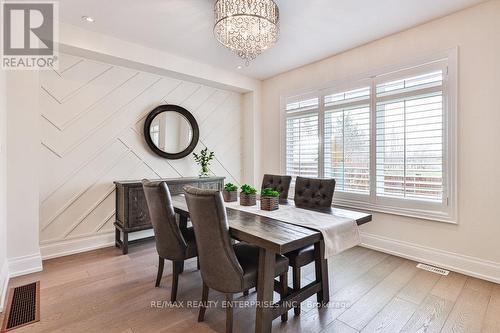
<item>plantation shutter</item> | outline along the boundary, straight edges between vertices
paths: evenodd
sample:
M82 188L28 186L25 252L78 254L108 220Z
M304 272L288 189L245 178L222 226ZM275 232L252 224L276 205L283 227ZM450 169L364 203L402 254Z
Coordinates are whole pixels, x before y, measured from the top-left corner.
M385 82L379 82L376 87L376 196L439 202L443 200L443 153L444 125L443 90L443 70L434 70L423 74L395 79Z
M366 194L370 194L370 86L325 96L324 101L325 116L324 125L324 177L336 179L336 191Z
M286 174L292 176L319 177L319 128L318 97L314 98L291 101L286 104L285 112L286 122Z

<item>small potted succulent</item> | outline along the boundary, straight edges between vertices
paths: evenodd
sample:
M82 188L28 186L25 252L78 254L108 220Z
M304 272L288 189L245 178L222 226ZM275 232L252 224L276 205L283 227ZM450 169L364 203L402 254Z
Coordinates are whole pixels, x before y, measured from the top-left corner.
M223 197L225 202L236 202L237 200L237 193L238 187L235 185L231 183L226 183L224 187L223 193Z
M255 188L247 184L243 184L241 187L240 198L240 204L243 206L252 206L256 205L256 192L257 192Z
M260 202L261 210L272 211L277 210L279 207L279 198L280 192L276 191L271 188L266 188L261 191L261 195Z

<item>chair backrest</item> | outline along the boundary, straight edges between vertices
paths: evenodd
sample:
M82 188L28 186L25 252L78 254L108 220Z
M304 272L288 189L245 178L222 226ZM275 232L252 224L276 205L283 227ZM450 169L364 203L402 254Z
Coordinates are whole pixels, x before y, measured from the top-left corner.
M186 242L183 237L175 218L175 213L172 204L171 197L167 183L163 181L151 181L144 179L142 183L151 221L154 231L157 251L160 257L171 260L184 260L187 246Z
M270 188L276 191L280 192L280 202L286 202L288 198L289 190L292 176L273 175L269 174L265 174L263 177L262 185L261 189Z
M186 200L191 220L195 233L201 273L203 280L209 288L228 293L241 291L243 287L243 270L237 259L231 242L226 212L223 202L221 192L216 190L201 189L189 186L184 188Z
M298 176L296 179L294 200L297 207L303 208L314 209L331 208L335 186L335 179L327 179L307 178Z

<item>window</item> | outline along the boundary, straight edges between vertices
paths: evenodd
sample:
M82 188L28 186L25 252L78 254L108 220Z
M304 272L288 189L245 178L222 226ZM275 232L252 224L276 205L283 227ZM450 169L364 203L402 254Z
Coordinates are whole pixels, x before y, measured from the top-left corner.
M324 177L336 179L336 191L369 194L370 190L370 86L324 96Z
M405 198L436 202L443 201L443 136L444 132L443 121L444 117L443 102L443 71L437 71L394 81L377 84L376 125L377 134L376 139L376 195L399 198Z
M287 103L286 108L287 119L286 122L286 174L294 176L315 177L319 177L319 145L319 131L318 126L319 122L318 105L318 98L311 99Z
M284 172L289 175L296 176L335 178L336 182L335 204L345 206L449 222L456 222L455 165L454 97L456 89L455 74L449 71L450 63L456 64L456 55L447 54L447 56L405 69L398 69L385 73L377 73L371 76L350 82L343 82L315 92L286 99L284 114L285 126Z

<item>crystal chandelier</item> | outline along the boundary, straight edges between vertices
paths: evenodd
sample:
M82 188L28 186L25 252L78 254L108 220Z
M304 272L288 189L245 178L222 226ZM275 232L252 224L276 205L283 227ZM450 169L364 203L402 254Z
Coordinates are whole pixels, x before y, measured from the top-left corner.
M247 65L259 55L263 51L271 47L277 42L279 35L279 8L273 0L217 0L214 7L215 19L214 30L214 34L217 40L223 45L231 50L245 61Z

